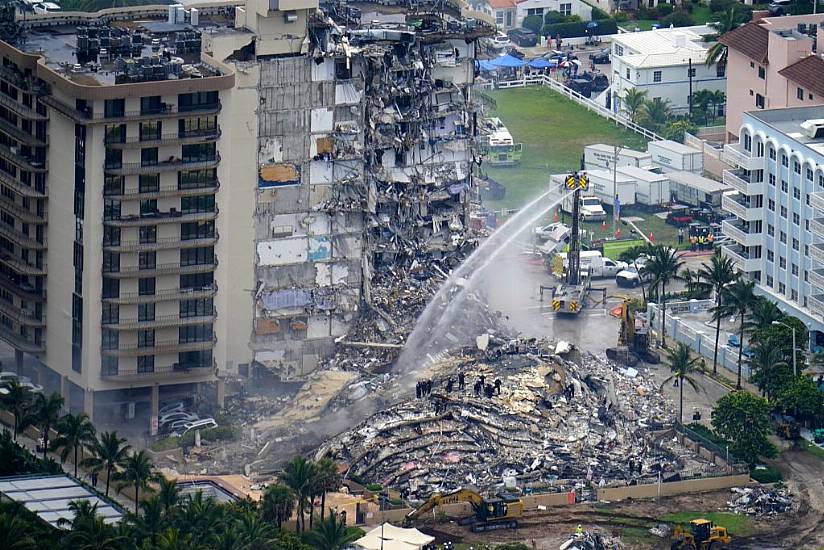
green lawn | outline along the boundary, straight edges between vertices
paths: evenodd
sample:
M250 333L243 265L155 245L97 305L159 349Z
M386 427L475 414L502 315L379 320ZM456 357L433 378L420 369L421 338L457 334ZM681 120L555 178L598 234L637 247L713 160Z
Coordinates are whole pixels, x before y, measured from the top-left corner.
M802 440L803 448L820 459L824 460L824 450L819 446L814 444L807 441Z
M482 167L490 176L507 188L506 197L501 201L486 201L491 209L518 208L548 187L549 175L579 168L584 146L595 143L621 144L631 148L645 150L647 140L636 134L624 130L600 116L548 89L537 87L487 92L497 103L497 109L490 114L500 117L511 133L515 141L523 143L524 147L521 164L513 167Z
M712 521L715 525L719 525L727 528L730 534L734 536L749 536L753 531L753 522L751 517L727 512L709 512L709 513L689 511L674 513L661 516L660 520L672 523L688 524L692 520L699 518L703 518Z

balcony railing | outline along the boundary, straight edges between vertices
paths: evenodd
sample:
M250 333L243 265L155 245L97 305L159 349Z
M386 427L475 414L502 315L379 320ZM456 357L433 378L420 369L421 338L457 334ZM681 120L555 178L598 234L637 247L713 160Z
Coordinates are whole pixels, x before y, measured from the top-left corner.
M823 292L824 292L824 269L820 268L808 271L808 276L810 284Z
M744 195L748 195L763 194L764 190L764 182L753 181L750 175L744 170L723 170L723 183L732 187Z
M43 302L46 298L45 289L39 292L35 290L35 288L15 281L7 275L0 273L0 286L10 292L17 296L22 300L34 302Z
M810 194L810 203L811 207L821 212L824 212L824 192L815 192Z
M128 357L128 356L167 354L180 353L182 352L208 350L213 348L216 344L216 338L204 341L192 342L182 342L175 340L156 342L153 346L147 347L135 344L131 345L121 345L116 349L106 350L102 350L102 355Z
M184 274L203 273L213 271L217 268L218 260L215 258L213 262L204 264L186 265L181 265L179 262L159 264L152 268L140 268L140 266L121 266L116 269L110 270L104 270L104 274L109 277L118 278L148 277L172 274Z
M106 173L117 175L132 175L147 174L184 169L191 169L212 168L217 166L220 162L221 158L219 153L215 153L214 157L209 157L201 159L188 159L174 158L164 161L160 161L154 164L145 164L141 162L133 163L124 163L119 165L107 166L103 166Z
M42 216L17 204L14 200L3 194L0 194L0 209L4 210L24 222L32 224L46 224L47 220L45 215Z
M0 145L0 157L4 158L13 164L26 171L42 173L47 172L47 168L45 162L42 162L29 155L24 155L16 149L4 145Z
M739 246L732 246L722 245L722 253L724 256L729 257L740 271L749 272L760 270L761 262L761 258L751 258L747 249Z
M20 181L13 178L1 170L0 171L0 182L9 187L20 195L31 198L46 198L45 192L38 191L36 188L25 184Z
M109 329L116 330L132 330L194 325L210 323L214 322L216 315L214 311L211 315L207 315L188 317L182 317L178 314L162 316L157 316L153 319L149 320L140 320L139 318L121 319L116 322L108 322L104 321L102 325Z
M815 294L808 297L808 305L810 310L812 314L820 316L824 316L824 294Z
M38 137L23 131L22 129L10 123L4 119L0 118L0 130L12 137L14 139L24 144L37 147L45 147L47 144L47 138L44 140L39 139Z
M216 372L216 362L210 364L194 363L185 363L187 364L176 363L168 366L156 367L150 371L139 371L136 367L132 368L120 368L115 372L111 372L101 371L101 378L105 379L120 380L137 380L149 378L159 378L200 376L210 374Z
M165 133L155 136L147 136L133 135L122 138L119 136L104 139L107 146L114 148L147 147L154 146L171 145L190 142L202 142L215 141L219 139L222 133L220 128L208 129L210 130L182 132L173 132Z
M747 170L752 170L763 169L765 164L765 160L763 156L753 156L753 152L744 150L740 143L734 144L726 144L724 147L723 156L724 160L741 168Z
M218 209L216 205L214 211L186 213L173 209L167 212L157 212L149 214L124 216L112 219L104 219L104 224L117 227L128 227L152 225L171 223L179 223L214 220L218 213Z
M45 268L39 268L24 261L20 258L0 251L0 261L18 273L25 275L37 276L41 276L46 274Z
M35 354L45 352L45 342L43 341L36 342L24 337L2 325L0 325L0 339L5 341L14 348L21 351Z
M183 240L178 237L171 237L158 239L154 242L142 242L139 240L121 240L119 244L104 244L103 248L107 250L119 252L149 251L167 249L181 249L212 245L216 243L218 238L216 230L215 235L210 237Z
M820 264L824 265L824 244L818 243L820 244L814 244L809 246L809 251L811 259L816 262Z
M46 120L49 118L45 115L41 115L34 110L14 100L2 93L0 93L0 105L1 105L13 111L23 118L31 120Z
M214 284L195 289L165 289L157 291L153 294L143 294L139 292L131 292L125 293L121 292L119 296L111 298L104 298L104 301L113 303L124 304L131 304L194 299L214 296L217 291L217 285Z
M91 109L79 110L66 104L52 96L47 96L40 99L42 103L57 110L67 116L78 122L92 122L127 121L176 117L180 118L190 115L218 114L222 107L221 102L191 106L186 106L182 109L174 105L165 104L163 108L145 111L99 112L92 112Z
M743 197L739 194L732 195L722 195L722 209L732 214L741 220L746 221L754 221L762 219L763 213L763 207L754 207L749 205L741 200Z
M722 223L722 232L741 245L746 247L760 245L763 237L763 233L755 233L751 232L743 226L743 224L736 223L729 220L724 220Z
M197 187L181 187L176 184L172 185L163 185L152 191L141 191L139 187L128 187L121 189L104 191L104 196L115 199L122 200L133 200L198 195L215 194L221 185L217 179L203 184Z
M44 237L44 242L40 242L21 232L16 229L13 229L5 223L0 223L0 236L4 237L9 240L18 244L22 248L38 250L42 250L48 248Z

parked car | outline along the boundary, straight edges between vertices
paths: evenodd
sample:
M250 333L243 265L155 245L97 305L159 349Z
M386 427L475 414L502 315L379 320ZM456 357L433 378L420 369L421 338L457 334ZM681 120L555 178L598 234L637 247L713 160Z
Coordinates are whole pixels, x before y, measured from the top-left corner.
M595 64L609 64L611 60L610 55L610 48L605 48L601 50L590 54L589 57L591 61Z
M584 78L577 78L575 79L570 79L564 82L565 86L577 92L581 95L586 98L590 98L592 93L592 81Z
M767 8L771 16L781 16L787 14L789 10L790 5L792 4L792 0L772 0Z
M512 42L522 47L532 47L536 46L538 39L536 34L530 30L519 28L511 29L507 34Z
M689 225L693 220L689 207L680 205L677 205L670 208L670 211L667 215L665 222L678 227L683 227Z
M168 403L160 408L158 414L161 416L174 412L180 411L184 411L186 407L185 403L182 401L175 401L177 402Z
M164 415L159 418L159 424L161 427L176 421L180 420L189 421L193 421L199 419L199 416L196 414L179 411L180 412L175 412Z
M534 228L534 234L537 239L542 241L551 240L558 242L568 237L570 232L569 226L559 222L555 222L548 225Z
M646 271L641 266L637 266L637 261L635 265L631 264L615 275L616 284L620 287L627 287L634 288L639 286L642 282L646 283L652 281L652 274Z
M507 35L499 31L495 36L490 38L489 41L492 48L499 51L505 49L511 45L511 41Z

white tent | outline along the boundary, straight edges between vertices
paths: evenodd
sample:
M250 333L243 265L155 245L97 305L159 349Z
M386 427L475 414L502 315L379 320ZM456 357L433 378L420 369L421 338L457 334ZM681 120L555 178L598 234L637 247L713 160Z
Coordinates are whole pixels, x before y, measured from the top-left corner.
M357 547L366 550L421 550L423 546L434 542L434 537L425 534L413 528L407 529L394 526L388 523L384 523L383 525L375 528L353 543Z

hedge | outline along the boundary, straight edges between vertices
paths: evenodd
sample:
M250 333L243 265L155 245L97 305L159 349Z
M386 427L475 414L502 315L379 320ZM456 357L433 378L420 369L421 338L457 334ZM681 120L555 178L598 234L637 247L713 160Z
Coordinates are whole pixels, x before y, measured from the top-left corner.
M768 467L766 468L757 468L751 470L750 475L752 478L760 483L776 483L782 480L782 475L780 471L772 467Z
M553 38L559 35L563 38L570 38L587 36L586 28L587 22L574 22L570 23L561 23L546 25L541 29L541 35ZM617 33L617 24L615 20L606 20L598 21L598 26L595 30L595 34L603 36Z

